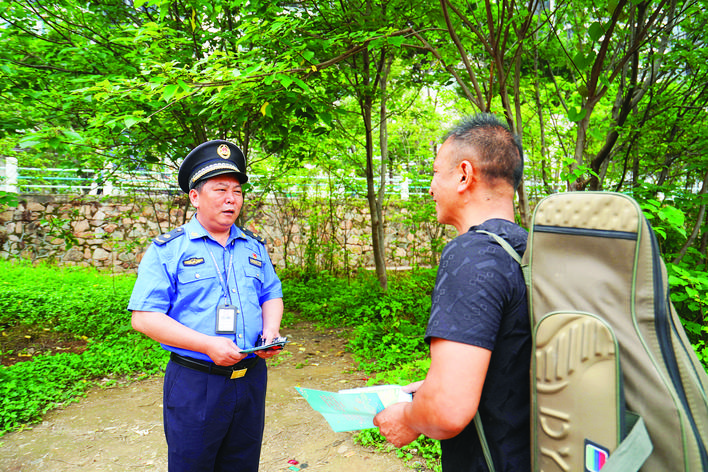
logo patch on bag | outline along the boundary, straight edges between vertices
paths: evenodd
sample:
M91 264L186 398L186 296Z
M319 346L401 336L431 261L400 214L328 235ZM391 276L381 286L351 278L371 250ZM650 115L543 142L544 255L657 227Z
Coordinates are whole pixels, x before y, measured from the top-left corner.
M590 441L585 438L585 472L600 472L607 461L609 457L609 450Z
M194 257L183 261L183 265L186 266L195 266L204 263L204 258L198 258Z

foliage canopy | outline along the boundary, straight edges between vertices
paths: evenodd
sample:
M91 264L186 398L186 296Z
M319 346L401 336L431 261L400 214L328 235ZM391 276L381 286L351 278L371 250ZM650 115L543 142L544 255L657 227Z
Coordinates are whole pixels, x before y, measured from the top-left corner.
M462 115L479 110L499 114L523 138L526 160L525 182L518 192L519 221L527 226L534 203L547 194L560 191L607 189L628 192L641 201L662 237L662 249L690 299L682 315L700 327L705 321L708 235L705 218L708 189L708 61L706 0L603 0L596 2L493 2L370 0L343 2L250 0L205 1L141 0L123 2L60 0L50 6L35 2L0 0L0 97L0 151L25 166L106 169L115 172L157 166L174 168L189 149L210 138L228 138L242 146L252 171L271 176L273 190L282 175L304 175L303 167L312 167L344 181L354 175L365 176L377 272L382 288L387 284L383 253L387 250L382 230L386 220L383 190L393 176L427 176L443 130Z

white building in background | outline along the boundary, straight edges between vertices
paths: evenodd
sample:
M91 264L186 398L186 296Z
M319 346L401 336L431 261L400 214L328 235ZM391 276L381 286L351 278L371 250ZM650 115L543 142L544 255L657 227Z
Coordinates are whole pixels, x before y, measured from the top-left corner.
M17 185L18 179L18 165L17 158L13 157L5 157L0 160L0 191L11 193L17 193L18 191Z

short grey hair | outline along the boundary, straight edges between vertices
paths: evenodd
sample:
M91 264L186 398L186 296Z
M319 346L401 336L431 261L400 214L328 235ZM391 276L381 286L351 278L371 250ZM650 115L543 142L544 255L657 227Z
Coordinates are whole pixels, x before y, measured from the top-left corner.
M524 162L522 145L519 137L512 132L507 125L498 120L495 115L488 113L479 113L465 118L445 134L444 141L452 139L456 146L464 147L466 146L476 151L482 173L489 179L496 179L500 178L508 182L516 190L521 182L523 175Z

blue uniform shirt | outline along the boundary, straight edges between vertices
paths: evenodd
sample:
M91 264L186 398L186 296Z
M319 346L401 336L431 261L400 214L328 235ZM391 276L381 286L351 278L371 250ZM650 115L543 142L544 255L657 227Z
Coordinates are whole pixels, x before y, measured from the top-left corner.
M218 306L226 304L233 305L238 309L235 334L217 334L232 339L242 350L254 347L263 325L261 304L271 299L282 298L282 288L266 249L262 243L246 234L234 224L225 247L214 240L202 226L194 216L183 228L182 233L174 233L173 237L163 244L154 243L150 245L139 266L137 279L127 308L132 311L147 311L164 313L182 324L207 335L216 336L216 311ZM162 344L166 350L194 358L211 361L206 354Z

